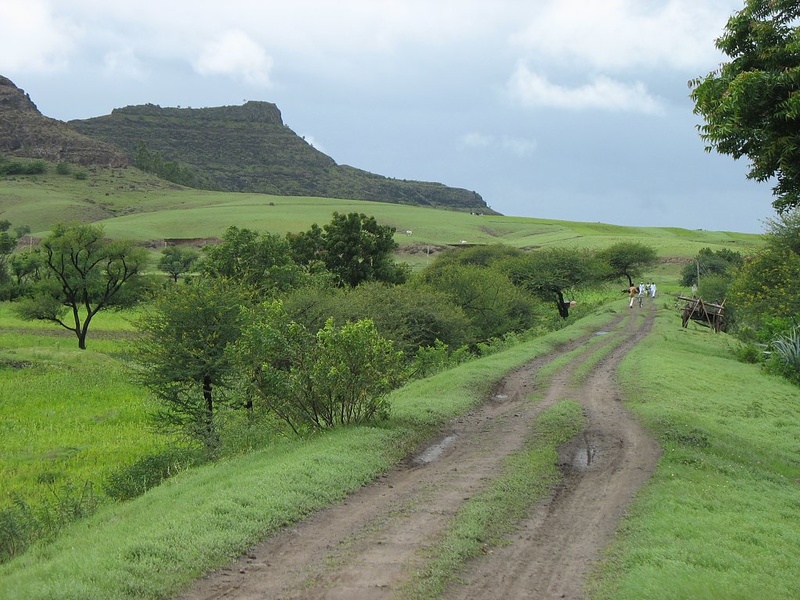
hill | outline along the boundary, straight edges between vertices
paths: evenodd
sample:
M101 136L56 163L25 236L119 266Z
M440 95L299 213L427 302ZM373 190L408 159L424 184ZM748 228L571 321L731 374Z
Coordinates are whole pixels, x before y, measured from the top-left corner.
M274 103L251 101L243 105L195 109L189 108L163 108L151 104L114 109L110 115L65 123L42 115L28 95L8 78L0 76L0 155L119 168L135 163L171 181L196 188L220 191L266 193L284 196L310 196L363 200L430 207L485 214L499 214L489 208L478 193L437 183L388 178L346 165L338 165L332 158L317 150L283 123L280 111Z
M146 163L169 163L179 177L176 182L210 190L265 193L286 196L310 196L366 200L494 214L478 193L437 183L392 179L345 165L339 165L330 157L316 149L284 124L278 106L267 102L250 101L242 105L207 108L164 108L151 104L114 109L110 115L68 122L70 126L84 135L113 144L122 149L134 163L144 167Z
M11 156L41 159L53 162L60 162L64 161L80 165L95 165L119 167L129 164L128 158L111 144L98 141L77 132L63 122L43 116L27 94L7 78L0 76L0 154Z

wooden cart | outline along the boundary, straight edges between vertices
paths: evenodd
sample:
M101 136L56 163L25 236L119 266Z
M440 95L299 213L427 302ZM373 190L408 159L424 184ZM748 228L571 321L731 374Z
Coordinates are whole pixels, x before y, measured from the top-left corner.
M725 315L724 300L722 304L716 304L704 301L700 298L678 296L678 300L686 302L682 311L682 325L685 329L690 319L702 325L712 328L715 332L726 331L727 325Z

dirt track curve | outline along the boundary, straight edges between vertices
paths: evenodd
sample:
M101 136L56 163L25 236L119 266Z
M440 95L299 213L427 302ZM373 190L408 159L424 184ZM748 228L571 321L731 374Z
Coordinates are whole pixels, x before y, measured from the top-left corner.
M604 329L583 338L542 359L534 360L505 378L485 403L451 424L441 437L389 473L349 497L344 503L321 512L257 546L231 566L207 575L181 596L181 600L402 599L402 585L424 565L423 550L432 545L465 500L479 492L499 471L504 458L521 448L537 413L565 397L581 402L589 421L587 430L561 449L559 462L566 479L550 497L537 505L527 520L521 523L508 544L469 563L459 582L447 588L444 599L582 599L586 575L611 537L638 487L650 477L661 450L624 408L614 378L620 361L652 327L654 305L648 306L626 310ZM541 366L571 351L573 358L540 388L535 377ZM575 370L605 344L610 351L575 385L570 384ZM528 396L534 392L541 400L532 403Z

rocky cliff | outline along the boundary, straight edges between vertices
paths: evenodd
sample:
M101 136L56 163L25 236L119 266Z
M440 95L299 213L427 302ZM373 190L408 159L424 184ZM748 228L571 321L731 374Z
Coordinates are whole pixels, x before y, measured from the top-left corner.
M130 164L127 156L113 145L93 139L79 133L63 122L43 116L27 94L6 77L0 76L0 155L41 159L56 162L64 161L82 165L94 164L118 167Z

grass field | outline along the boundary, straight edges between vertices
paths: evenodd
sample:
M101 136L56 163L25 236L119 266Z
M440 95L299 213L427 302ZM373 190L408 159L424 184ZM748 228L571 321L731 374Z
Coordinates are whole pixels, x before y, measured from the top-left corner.
M132 384L123 362L119 358L126 334L130 331L129 313L100 313L93 324L92 341L87 351L78 350L75 335L45 323L21 321L14 316L8 303L0 303L0 320L3 324L0 334L0 430L2 434L2 452L0 456L1 508L18 495L35 504L48 499L67 484L82 486L88 481L97 487L108 473L165 444L167 440L151 432L147 415L147 396L143 389Z
M621 375L630 405L659 439L665 452L655 476L641 493L594 583L596 600L655 598L668 598L677 600L770 598L787 600L800 597L800 574L795 565L800 546L800 523L797 518L800 500L800 389L777 377L765 375L758 366L738 363L728 348L736 343L730 338L697 326L681 329L676 314L662 309L652 332L623 363Z
M479 215L394 204L348 200L199 191L166 184L132 168L111 170L95 168L84 181L53 173L0 180L0 216L16 225L30 225L34 236L44 236L56 220L77 220L103 223L107 235L145 241L169 238L198 239L220 237L228 226L233 225L281 234L307 230L312 223L327 224L335 210L341 213L357 212L376 217L379 223L396 227L398 244L446 245L502 243L518 247L535 247L557 245L594 248L607 246L621 240L642 242L653 246L661 257L692 257L703 247L747 251L761 244L760 235L667 228L647 228L625 227L608 224L545 220L525 217Z

